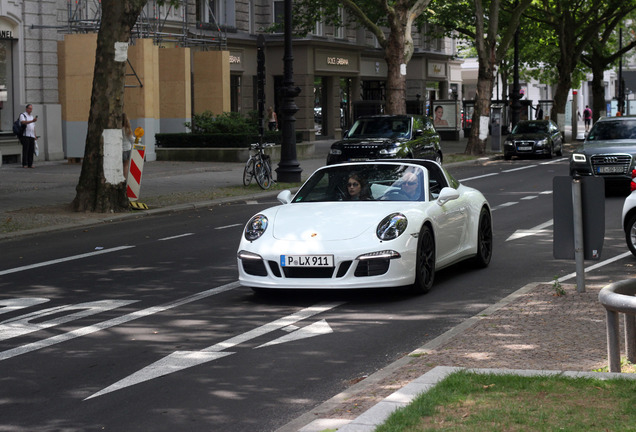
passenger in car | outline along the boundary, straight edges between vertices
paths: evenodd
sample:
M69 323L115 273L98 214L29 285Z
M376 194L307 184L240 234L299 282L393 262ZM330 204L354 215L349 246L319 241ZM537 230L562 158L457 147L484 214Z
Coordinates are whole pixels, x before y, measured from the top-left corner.
M346 196L346 200L368 200L372 199L368 185L366 181L359 175L354 173L349 175L347 182L347 190L348 194Z

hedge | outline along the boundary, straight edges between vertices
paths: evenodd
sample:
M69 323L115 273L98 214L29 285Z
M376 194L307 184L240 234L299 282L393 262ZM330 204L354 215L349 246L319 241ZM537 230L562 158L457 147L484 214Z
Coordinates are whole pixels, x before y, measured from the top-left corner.
M257 134L204 134L182 133L160 133L155 135L156 146L166 148L248 148L250 144L258 142L259 138ZM282 133L279 131L266 131L264 134L264 142L279 144L282 142ZM296 142L302 142L302 132L296 132Z

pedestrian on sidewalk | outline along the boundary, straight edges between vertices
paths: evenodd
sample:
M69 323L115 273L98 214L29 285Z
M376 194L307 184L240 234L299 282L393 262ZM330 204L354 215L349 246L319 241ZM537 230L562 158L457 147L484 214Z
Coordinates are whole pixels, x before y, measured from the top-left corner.
M268 128L270 131L274 131L278 130L278 126L277 115L272 106L268 106L267 111Z
M20 114L20 123L24 126L26 126L24 133L20 139L22 146L22 168L33 168L33 162L35 150L36 132L34 123L38 120L38 116L32 117L32 104L28 104L26 107L26 111Z
M591 125L592 117L592 111L589 107L589 105L586 105L586 107L583 112L583 116L585 125L585 131L588 132Z

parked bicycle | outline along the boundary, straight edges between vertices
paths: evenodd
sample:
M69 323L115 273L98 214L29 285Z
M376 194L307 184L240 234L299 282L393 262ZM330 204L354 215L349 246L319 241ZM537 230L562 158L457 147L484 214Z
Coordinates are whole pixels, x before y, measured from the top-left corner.
M258 185L263 189L268 189L271 185L273 179L270 156L264 153L264 148L276 145L272 143L263 143L262 145L258 143L254 143L250 145L250 156L245 165L243 177L243 185L248 186L254 177Z

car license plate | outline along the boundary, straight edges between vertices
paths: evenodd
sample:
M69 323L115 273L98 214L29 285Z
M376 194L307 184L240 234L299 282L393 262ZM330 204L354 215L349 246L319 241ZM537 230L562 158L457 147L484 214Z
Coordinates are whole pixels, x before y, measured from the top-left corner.
M532 146L518 146L518 150L521 151L530 151L532 150Z
M283 267L334 267L334 260L333 255L280 255L280 265Z
M603 174L612 174L621 173L621 175L624 171L624 168L621 166L600 166L602 167L598 167L598 173Z

